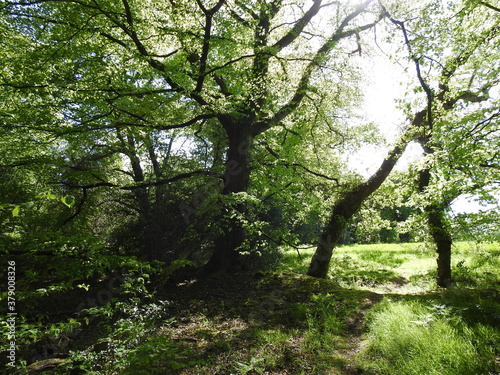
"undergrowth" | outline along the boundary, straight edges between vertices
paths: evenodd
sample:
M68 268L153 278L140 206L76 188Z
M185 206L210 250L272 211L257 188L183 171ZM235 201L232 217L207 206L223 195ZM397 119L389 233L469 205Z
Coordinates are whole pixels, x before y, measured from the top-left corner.
M227 279L207 281L189 280L159 289L152 276L162 268L131 260L127 264L107 265L94 276L81 270L71 274L72 284L65 284L66 289L50 288L49 276L43 277L44 283L28 285L29 278L23 279L19 299L35 301L18 320L17 337L19 345L18 374L22 374L30 365L65 353L66 357L56 368L50 370L51 374L130 375L167 374L171 375L300 374L435 375L487 375L500 373L500 294L499 289L500 245L460 243L454 247L453 266L455 284L446 291L435 286L435 252L424 244L373 245L340 247L334 255L328 281L304 276L313 249L285 250L280 271L273 273L244 273ZM29 353L41 346L47 350L30 357ZM75 296L86 303L75 306ZM63 285L55 278L51 284ZM96 301L90 303L88 296L94 296ZM83 273L87 279L77 279Z

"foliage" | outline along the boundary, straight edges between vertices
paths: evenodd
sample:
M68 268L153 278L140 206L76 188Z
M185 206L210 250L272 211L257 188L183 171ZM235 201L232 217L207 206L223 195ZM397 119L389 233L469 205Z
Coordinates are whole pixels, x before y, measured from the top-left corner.
M409 2L405 1L205 1L98 0L24 1L1 0L0 11L0 262L16 261L16 341L19 369L63 353L69 359L51 372L96 374L269 373L323 374L340 372L454 374L498 372L498 288L500 284L498 248L499 125L499 12L495 5L478 0ZM368 200L351 222L345 241L372 245L339 248L329 272L330 280L316 280L291 272L305 273L312 250L298 245L316 243L332 206L363 179L346 162L353 153L384 144L382 127L360 113L369 68L379 46L406 70L407 96L398 99L400 112L412 120L423 110L426 114L409 127L411 138L423 144L426 155L401 173L394 175ZM448 293L435 287L435 254L428 243L406 243L429 238L423 224L426 207L435 203L446 212L445 221L454 238L477 241L455 243L453 261L456 284ZM191 269L205 265L218 248L240 252L239 274L219 280L196 278ZM493 209L470 214L455 214L446 209L457 197L471 195ZM382 297L372 292L394 294L370 314L365 353L353 358L364 326L364 312ZM429 184L416 188L421 171L430 171ZM0 334L11 335L2 308ZM401 24L408 30L409 40L401 39ZM285 271L276 275L262 272L276 269Z
M82 350L73 351L71 361L67 366L80 368L90 374L113 374L117 372L124 373L138 373L146 368L151 373L152 369L163 368L167 370L173 368L182 368L180 363L185 357L170 341L161 336L155 336L156 325L162 323L168 324L169 320L165 310L168 303L165 301L157 300L150 302L153 296L148 290L150 282L148 281L149 275L141 273L141 277L128 277L122 285L123 289L118 297L106 304L87 308L83 310L87 320L87 324L91 324L91 329L100 329L101 333L96 342ZM60 371L64 371L65 366L61 366Z
M498 30L499 14L481 2L465 2L446 3L430 1L422 4L421 16L405 23L405 27L414 35L409 42L409 50L420 74L415 92L420 92L420 99L411 107L416 107L426 103L428 112L428 129L418 136L419 141L425 149L425 157L410 169L410 175L417 179L420 172L431 169L432 176L428 186L419 194L412 194L410 202L417 209L433 203L446 209L457 197L470 194L478 197L483 202L489 201L498 205L498 200L494 198L498 191L498 154L495 146L498 142L498 78L499 73L497 44L499 36ZM467 231L466 222L462 222L462 227L452 226L454 236ZM492 218L488 213L480 214L484 220L493 223ZM450 225L449 217L445 225ZM486 231L486 237L492 231Z
M121 373L126 374L155 374L162 371L166 373L170 370L179 370L188 367L203 363L199 361L192 360L193 352L179 348L172 340L167 340L162 336L150 338L143 344L136 349L130 352L128 356L128 362L131 364Z
M6 2L1 6L2 70L0 89L5 100L0 106L2 166L0 213L3 247L26 252L25 240L34 233L45 236L95 237L103 252L168 262L187 258L199 266L209 258L217 238L227 234L233 225L241 225L249 236L235 247L253 255L250 263L259 266L278 259L277 244L314 243L320 232L330 206L360 178L345 165L346 154L382 141L377 125L361 117L356 109L362 98L364 60L375 50L367 30L377 26L390 40L392 55L405 66L401 44L381 16L387 16L376 1L357 7L351 4L291 2L219 3L166 3L160 6L149 2L45 2L41 4ZM399 191L410 177L404 176L367 204L356 221L356 242L397 241L405 214L399 215L412 202L416 211L432 197L479 193L483 202L495 197L497 125L497 64L494 30L499 14L472 0L452 6L431 1L406 7L391 1L386 8L392 17L413 13L406 25L412 32L411 46L435 91L444 67L459 69L447 80L449 95L436 104L433 141L438 152L423 161L433 166L436 179L423 196L411 198ZM239 178L228 155L235 133L252 127L248 188L233 191L227 186ZM401 103L408 113L420 109L423 95L418 89ZM445 111L441 108L451 96L459 97L457 110ZM463 47L472 54L462 63L456 60ZM495 221L483 215L484 225Z

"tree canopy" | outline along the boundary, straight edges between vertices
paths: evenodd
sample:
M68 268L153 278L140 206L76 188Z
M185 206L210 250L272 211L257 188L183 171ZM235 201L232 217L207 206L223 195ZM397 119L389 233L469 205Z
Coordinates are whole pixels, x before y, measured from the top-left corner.
M354 373L409 373L431 368L438 373L492 373L498 369L498 330L500 151L500 4L495 0L161 0L0 0L0 254L3 282L0 332L12 341L0 366L30 373L51 368L55 373L88 374L189 373ZM467 213L455 211L455 201L472 196L483 207ZM371 336L361 340L367 309L381 302L367 323ZM404 157L409 146L420 149L420 156L410 162ZM364 174L353 159L376 166ZM381 298L385 292L406 294L395 301ZM391 89L373 92L374 80ZM389 74L380 78L378 66L383 66ZM358 356L360 341L366 348Z
M417 182L413 191L405 189L405 206L426 218L435 241L450 242L452 224L446 210L459 195L476 194L485 202L496 202L499 178L498 132L499 104L498 8L494 3L478 1L427 1L412 5L402 1L327 2L315 1L81 1L5 1L1 2L0 109L2 164L2 220L6 247L21 252L48 238L91 236L111 253L137 256L151 260L191 262L205 265L203 273L216 275L237 267L242 253L253 256L277 253L281 244L328 243L330 256L352 219L384 182L409 142L420 142L425 157L409 169L403 180ZM400 140L391 146L377 173L365 181L346 164L345 154L362 146L380 142L380 126L359 116L369 62L380 46L381 36L394 62L406 67L407 97L399 99L400 109L410 119L401 128ZM483 215L479 218L493 224L496 218ZM459 221L473 223L472 219L461 217Z

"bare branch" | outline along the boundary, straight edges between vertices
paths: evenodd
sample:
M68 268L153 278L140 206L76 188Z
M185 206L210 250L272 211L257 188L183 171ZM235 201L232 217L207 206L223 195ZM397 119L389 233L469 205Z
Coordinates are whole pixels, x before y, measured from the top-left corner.
M213 16L215 15L225 2L225 0L219 0L218 2L212 9L208 10L202 4L201 0L197 0L196 2L202 10L205 15L205 24L203 42L202 51L199 64L199 73L196 85L195 92L200 93L203 87L204 81L206 76L205 73L207 66L207 61L210 48L211 33Z
M480 4L485 6L497 12L500 12L500 8L497 7L483 1L481 1Z
M359 6L350 14L346 17L338 28L317 51L314 57L304 69L301 78L293 96L272 118L259 122L255 128L256 135L265 130L271 126L281 121L295 110L300 104L307 92L312 74L317 67L327 58L328 54L336 45L340 40L358 34L362 31L369 29L376 25L386 15L382 12L377 19L373 22L350 30L344 31L349 22L364 12L373 0L368 0Z

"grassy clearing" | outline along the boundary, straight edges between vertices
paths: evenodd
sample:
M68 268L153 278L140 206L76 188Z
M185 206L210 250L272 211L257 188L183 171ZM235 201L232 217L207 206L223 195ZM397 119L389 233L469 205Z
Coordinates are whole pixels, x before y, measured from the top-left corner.
M499 244L482 244L458 243L454 250L455 286L449 290L438 289L435 284L435 252L423 244L406 244L347 246L338 249L334 257L329 280L317 280L296 274L305 272L314 249L301 250L301 256L293 249L284 253L285 262L281 273L267 276L258 284L258 298L253 298L247 304L253 315L265 312L262 319L251 319L246 330L246 341L241 348L228 343L224 355L209 356L207 364L198 369L185 370L182 374L357 374L409 374L429 375L440 374L459 375L464 374L487 375L500 373L500 304L498 252L500 248ZM365 311L369 311L367 321Z
M386 293L397 290L398 294L409 293L425 293L436 289L435 281L436 273L436 254L431 245L427 245L423 243L404 243L402 244L378 244L343 246L336 249L332 261L329 277L344 288L364 289L382 293ZM452 263L455 282L455 287L478 288L500 288L500 243L485 243L479 244L468 242L459 242L454 245ZM286 252L284 269L304 274L315 248L301 250L301 258L294 249Z
M382 244L347 246L337 249L332 260L330 278L342 287L354 290L370 290L384 295L383 301L370 311L362 344L353 361L358 373L367 374L437 375L500 374L500 243L477 244L466 242L454 244L452 265L455 284L448 290L442 290L436 287L435 281L436 271L435 252L424 244ZM293 251L286 254L288 267L303 272L314 249L308 249L303 252L303 261Z

